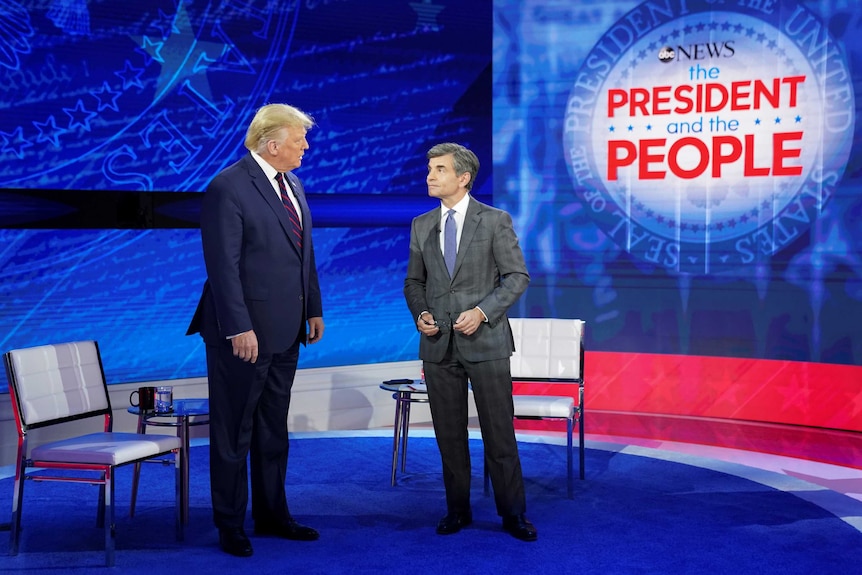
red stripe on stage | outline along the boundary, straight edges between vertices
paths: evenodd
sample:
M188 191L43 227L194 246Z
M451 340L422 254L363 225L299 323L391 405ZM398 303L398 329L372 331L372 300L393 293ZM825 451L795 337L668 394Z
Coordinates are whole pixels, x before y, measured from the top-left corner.
M712 418L787 424L862 432L862 367L856 366L780 360L609 352L587 352L584 365L586 411L595 410ZM575 394L574 387L558 384L531 384L515 383L515 393L552 394Z

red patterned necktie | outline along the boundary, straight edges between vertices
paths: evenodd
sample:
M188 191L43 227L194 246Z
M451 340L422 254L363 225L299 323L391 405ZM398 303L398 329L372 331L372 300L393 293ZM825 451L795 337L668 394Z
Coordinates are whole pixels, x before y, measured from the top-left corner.
M276 177L279 187L282 202L286 210L287 210L289 219L292 225L292 231L296 237L298 247L302 248L302 227L295 207L287 191L285 181L283 174L279 172Z

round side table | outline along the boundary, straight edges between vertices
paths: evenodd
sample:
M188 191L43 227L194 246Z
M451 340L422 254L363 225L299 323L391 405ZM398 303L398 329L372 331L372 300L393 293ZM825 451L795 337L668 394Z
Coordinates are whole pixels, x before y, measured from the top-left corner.
M137 406L130 406L127 411L138 416L137 433L146 433L147 426L160 427L172 427L177 429L177 435L181 440L181 506L181 517L184 524L188 524L189 505L189 428L193 426L205 425L209 424L209 407L207 398L190 398L186 399L174 399L172 403L172 412L160 413L150 410L141 411ZM140 475L141 462L134 464L130 510L130 516L134 515Z
M391 485L395 487L399 452L401 456L401 472L405 473L407 450L407 442L409 431L410 408L412 403L428 403L427 386L419 380L401 379L384 381L380 386L381 389L392 392L392 396L396 403L395 408L391 477Z

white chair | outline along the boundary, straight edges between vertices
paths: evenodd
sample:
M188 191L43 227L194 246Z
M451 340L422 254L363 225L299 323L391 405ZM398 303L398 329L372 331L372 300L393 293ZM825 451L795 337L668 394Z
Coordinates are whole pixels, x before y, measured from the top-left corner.
M81 341L13 350L3 354L18 434L18 444L11 520L10 555L18 554L25 479L95 484L99 485L99 499L97 509L97 526L104 527L106 565L113 566L115 542L114 486L115 468L154 457L172 454L175 462L176 488L175 520L177 540L183 540L183 526L181 520L181 441L175 436L112 432L112 411L97 342ZM102 415L103 423L99 432L53 441L28 449L28 433L32 430ZM65 470L62 475L53 470ZM27 472L34 467L37 472Z
M583 375L584 359L584 321L576 319L534 318L510 318L516 351L511 358L511 371L513 382L565 384L576 388L576 395L513 395L515 419L554 420L565 420L567 425L567 493L569 498L573 498L573 427L578 426L579 476L583 480L585 476L584 464L585 456L583 417L584 403L584 379ZM489 478L486 468L485 479L485 492L489 491Z

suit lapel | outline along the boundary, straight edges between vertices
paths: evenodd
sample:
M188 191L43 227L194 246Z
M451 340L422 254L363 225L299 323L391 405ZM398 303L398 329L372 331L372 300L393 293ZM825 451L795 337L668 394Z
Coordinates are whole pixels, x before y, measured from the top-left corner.
M481 205L471 197L464 220L464 224L458 249L454 268L453 277L457 274L459 270L479 225L481 222Z
M273 211L278 219L284 233L291 245L300 253L300 249L294 236L291 232L292 227L286 209L280 200L274 192L272 185L258 164L249 153L246 157L250 175L253 184L263 199L270 207ZM303 212L303 222L308 221L308 209L303 198L300 202ZM306 243L306 226L303 224L303 242Z
M440 223L440 209L436 208L422 216L421 228L416 229L418 233L422 234L424 229L425 240L422 243L422 248L427 261L437 267L439 267L443 274L448 274L440 245L440 236L441 232Z

